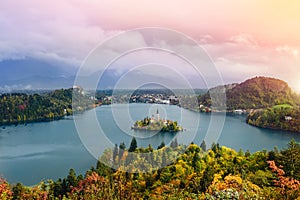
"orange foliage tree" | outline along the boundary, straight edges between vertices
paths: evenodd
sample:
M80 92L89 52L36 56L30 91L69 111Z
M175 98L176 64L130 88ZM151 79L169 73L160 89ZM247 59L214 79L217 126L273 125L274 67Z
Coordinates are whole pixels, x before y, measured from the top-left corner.
M8 184L4 179L0 177L0 199L7 200L12 199L12 192Z
M278 179L274 180L274 185L277 186L279 191L284 199L295 199L300 196L300 181L296 180L297 179L290 178L285 176L285 173L281 166L277 167L275 161L267 161L272 172L276 173Z

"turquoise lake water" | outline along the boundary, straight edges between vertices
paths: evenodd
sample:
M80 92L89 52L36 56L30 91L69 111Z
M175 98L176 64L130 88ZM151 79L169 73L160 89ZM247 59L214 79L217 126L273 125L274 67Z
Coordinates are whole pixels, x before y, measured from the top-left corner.
M271 150L276 146L282 149L293 138L299 142L300 140L300 134L258 128L249 125L245 123L246 116L242 115L230 115L197 113L192 111L186 110L176 106L167 105L145 104L115 104L112 106L102 106L77 116L51 122L35 123L24 125L0 127L0 175L4 177L11 183L21 182L26 185L30 185L35 184L42 180L55 179L66 176L70 168L75 169L77 173L83 173L96 163L96 157L101 155L102 151L106 148L124 142L128 147L133 135L137 138L138 145L146 147L149 144L156 148L163 140L167 145L175 138L182 144L188 144L192 142L200 144L203 139L207 139L207 147L213 138L221 145L225 145L236 150L242 149L244 151L249 150L253 152L264 149ZM160 118L165 118L177 121L180 125L184 127L186 131L175 133L167 133L145 132L131 130L134 121L153 115L157 118L156 113L157 109L159 110ZM97 125L90 123L96 115ZM74 121L74 117L76 120L77 130ZM220 128L221 132L217 132Z

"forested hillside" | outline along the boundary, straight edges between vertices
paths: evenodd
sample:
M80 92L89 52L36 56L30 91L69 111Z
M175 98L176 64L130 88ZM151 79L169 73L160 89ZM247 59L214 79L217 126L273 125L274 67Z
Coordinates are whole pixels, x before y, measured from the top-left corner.
M289 105L278 105L276 106L271 107L273 108L264 109L255 111L249 114L246 121L249 124L260 127L265 128L277 129L282 130L295 132L299 132L300 134L300 111L299 107L293 107Z
M45 94L30 94L20 93L4 94L0 95L0 125L25 123L41 121L48 121L61 118L67 115L72 114L72 100L73 88L69 89L64 89L56 90L52 92ZM75 96L82 99L81 104L82 110L86 109L95 102L90 101L89 97L81 93L81 91L77 89L78 95Z
M251 109L266 108L271 107L275 105L284 104L294 105L299 104L299 98L291 89L286 82L278 79L265 77L255 77L239 84L231 84L225 86L226 92L226 96L227 100L226 102L228 110L241 109ZM209 92L199 98L199 102L204 105L210 107L212 104L209 93ZM209 91L211 91L218 89L214 88Z
M300 145L293 141L289 143L287 148L280 151L276 148L272 151L261 151L254 153L240 151L238 152L226 147L222 147L215 143L207 151L204 142L200 147L194 144L187 146L178 146L177 142L172 142L171 148L160 145L159 150L155 150L150 146L146 148L138 148L133 140L128 150L123 143L113 149L108 149L99 160L112 161L117 170L112 169L106 166L99 161L96 167L88 171L84 177L81 175L77 176L75 171L71 169L68 177L55 181L49 180L32 187L27 187L20 184L11 185L2 179L0 183L0 198L5 199L80 199L84 200L99 199L193 199L264 199L270 200L285 199L299 199L300 193ZM154 169L146 173L140 173L137 167L141 169L150 168L154 164L163 165L169 161L173 162L160 169ZM152 152L150 159L146 158L148 154L138 154L138 160L132 162L128 152L143 153ZM176 158L176 152L181 152L180 157Z

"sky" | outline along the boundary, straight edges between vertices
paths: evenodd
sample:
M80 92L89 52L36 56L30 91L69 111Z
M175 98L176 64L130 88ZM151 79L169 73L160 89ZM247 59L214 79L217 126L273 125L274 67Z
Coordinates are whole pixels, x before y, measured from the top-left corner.
M239 82L254 76L270 76L286 80L295 91L300 92L300 5L300 1L294 0L285 1L273 0L246 0L242 1L236 0L219 1L195 0L186 1L172 0L159 1L133 0L129 1L115 0L106 1L94 0L55 0L51 1L29 0L11 0L0 2L0 61L30 58L41 59L51 63L56 63L76 69L82 64L91 51L108 38L131 29L147 27L159 27L177 31L193 39L207 52L226 83Z

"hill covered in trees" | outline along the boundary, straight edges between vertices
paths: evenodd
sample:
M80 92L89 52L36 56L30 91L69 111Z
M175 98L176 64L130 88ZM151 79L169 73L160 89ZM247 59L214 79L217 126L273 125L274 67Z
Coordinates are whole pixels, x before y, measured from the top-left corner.
M4 179L0 179L0 199L80 199L84 200L101 199L206 199L268 199L272 200L283 199L299 199L300 191L300 145L294 141L289 142L287 148L280 151L276 148L272 151L267 152L266 150L253 153L234 150L214 143L207 151L204 145L198 146L194 143L187 146L178 145L175 141L170 147L162 146L156 151L150 146L146 148L138 148L134 138L128 150L123 143L113 149L108 149L99 160L113 163L114 170L98 161L97 166L90 169L85 176L77 176L74 170L70 170L69 175L56 181L50 180L42 182L32 187L26 187L19 183L15 184L9 184ZM137 169L151 168L155 164L163 167L143 173ZM137 160L130 159L129 151L137 154ZM180 153L179 158L176 152Z
M239 84L230 84L223 87L218 87L210 89L207 93L199 97L199 104L210 108L212 105L210 93L217 93L225 89L226 93L226 101L227 111L233 111L239 109L248 110L249 114L246 121L247 123L258 127L282 130L297 132L300 132L300 96L292 91L286 82L278 79L265 77L255 77ZM218 106L219 102L215 102L214 106Z
M250 113L247 118L247 123L258 127L274 129L289 131L296 132L300 133L300 111L299 107L293 107L287 104L283 105L277 105L267 109L258 110Z
M27 94L23 93L1 94L0 97L0 125L15 124L35 122L42 121L49 121L57 119L60 119L65 116L73 113L72 104L72 98L73 93L74 89L77 95L74 95L75 98L80 98L80 104L75 105L75 109L80 110L84 110L93 107L94 103L89 96L85 95L82 89L78 88L75 89L71 88L69 89L63 89L57 90L44 94Z
M293 106L299 104L299 98L291 89L286 82L278 79L266 77L255 77L239 84L235 84L225 85L227 110L244 109L252 109L267 108L271 107L275 105L284 104L288 104ZM214 92L220 88L218 87L209 90L206 94L199 97L199 103L204 105L210 107L212 103L210 96L210 92Z

